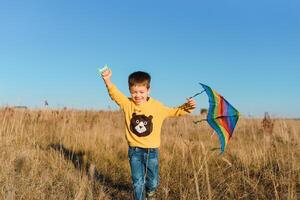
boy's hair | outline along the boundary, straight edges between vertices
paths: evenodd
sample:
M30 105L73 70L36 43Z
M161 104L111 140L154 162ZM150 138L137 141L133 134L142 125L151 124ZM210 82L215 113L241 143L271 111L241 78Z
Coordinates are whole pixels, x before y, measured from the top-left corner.
M137 71L132 73L131 73L128 78L128 81L129 89L133 86L138 85L142 85L147 87L148 90L150 88L151 76L146 72L141 71Z

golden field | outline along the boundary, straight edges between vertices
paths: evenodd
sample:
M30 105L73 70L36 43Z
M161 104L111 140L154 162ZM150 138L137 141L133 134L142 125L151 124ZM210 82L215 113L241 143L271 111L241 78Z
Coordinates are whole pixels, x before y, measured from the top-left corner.
M121 112L113 111L42 110L20 110L3 107L0 111L0 163L0 199L17 199L32 200L48 199L59 200L74 199L78 200L87 199L131 199L131 186L129 165L127 155L127 145L124 134L124 119ZM240 119L233 136L224 154L219 156L219 150L211 150L220 145L217 137L207 123L194 124L193 120L200 119L196 115L187 117L171 118L165 121L162 130L162 144L160 150L160 184L158 192L158 199L254 199L300 199L300 120L275 119L273 133L264 133L261 127L261 119L244 118Z

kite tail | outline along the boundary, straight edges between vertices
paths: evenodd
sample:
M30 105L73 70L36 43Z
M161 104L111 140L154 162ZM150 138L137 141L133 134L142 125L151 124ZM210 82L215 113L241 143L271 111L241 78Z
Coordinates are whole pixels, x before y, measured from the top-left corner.
M217 150L221 150L221 148L217 147L213 148L211 148L210 151L212 151L212 152ZM223 155L224 151L221 151L219 154L219 156Z

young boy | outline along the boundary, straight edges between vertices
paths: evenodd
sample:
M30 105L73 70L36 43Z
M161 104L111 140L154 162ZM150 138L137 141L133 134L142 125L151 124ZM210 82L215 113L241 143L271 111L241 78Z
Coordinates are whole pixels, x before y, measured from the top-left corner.
M161 127L164 119L168 117L185 115L191 112L196 106L196 101L192 99L188 99L186 103L177 108L168 108L156 100L149 96L150 92L150 84L151 78L148 73L139 71L129 74L128 81L131 98L127 97L117 89L117 88L111 81L112 71L108 69L102 72L102 77L108 90L110 96L119 106L125 114L126 133L126 137L129 147L128 154L134 191L134 200L141 200L145 198L145 191L147 199L154 199L154 195L159 183L158 168L158 149L160 145L160 139Z

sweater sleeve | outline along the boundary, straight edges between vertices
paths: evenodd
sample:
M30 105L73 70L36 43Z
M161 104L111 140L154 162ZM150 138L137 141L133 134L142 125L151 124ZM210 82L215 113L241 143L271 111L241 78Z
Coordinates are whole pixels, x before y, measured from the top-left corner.
M176 108L173 108L165 107L166 115L167 117L180 116L186 115L191 113L192 112L194 108L193 108L188 104L186 103Z
M121 109L123 109L128 105L130 104L130 101L127 96L126 96L120 91L119 90L113 83L111 86L107 88L108 90L109 96L110 94L111 99L117 103Z

